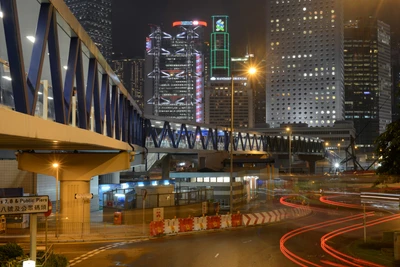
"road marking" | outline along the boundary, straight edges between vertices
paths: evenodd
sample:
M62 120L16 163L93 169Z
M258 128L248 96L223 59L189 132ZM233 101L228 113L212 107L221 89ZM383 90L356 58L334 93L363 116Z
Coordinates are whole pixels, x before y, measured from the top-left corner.
M216 259L219 255L219 254L218 252L215 256Z
M125 242L121 242L112 244L95 249L77 257L69 261L69 263L71 267L83 261L88 259L93 256L99 253L109 249L128 244L139 242L149 240L147 239L141 239L139 240L133 240ZM218 253L216 257L219 255Z
M243 242L244 244L252 242L252 240L247 240L249 241L245 241Z

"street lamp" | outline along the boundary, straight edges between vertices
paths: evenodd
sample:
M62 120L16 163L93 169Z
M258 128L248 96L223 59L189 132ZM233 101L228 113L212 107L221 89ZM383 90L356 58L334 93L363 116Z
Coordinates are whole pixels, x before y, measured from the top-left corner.
M234 76L232 72L231 73L231 114L230 135L230 212L232 215L233 211L233 160L234 140L233 136L234 124ZM250 76L256 74L258 70L254 67L250 67L247 71L247 72Z
M58 201L59 197L58 198L59 192L58 188L59 178L59 164L57 163L53 163L52 166L55 170L56 168L56 231L55 236L58 237L58 203L59 205Z
M288 150L289 162L289 175L291 175L291 128L287 127L286 130L288 133L288 140L289 146Z

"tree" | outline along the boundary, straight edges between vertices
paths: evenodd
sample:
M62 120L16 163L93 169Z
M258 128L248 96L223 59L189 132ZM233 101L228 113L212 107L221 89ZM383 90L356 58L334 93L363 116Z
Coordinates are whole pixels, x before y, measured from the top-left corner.
M386 180L390 179L394 182L399 182L400 178L399 173L400 175L400 119L388 125L385 132L380 135L375 141L376 145L376 152L378 156L379 160L379 166L377 170L377 174L382 175L387 178L382 180Z

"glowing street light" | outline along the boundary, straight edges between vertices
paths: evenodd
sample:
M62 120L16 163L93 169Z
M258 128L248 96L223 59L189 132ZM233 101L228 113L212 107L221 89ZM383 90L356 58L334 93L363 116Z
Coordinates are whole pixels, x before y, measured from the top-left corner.
M231 73L231 115L230 144L230 212L232 215L233 211L233 159L234 141L233 137L234 127L234 76L232 72ZM257 69L254 67L250 67L247 71L248 75L253 75L257 73Z

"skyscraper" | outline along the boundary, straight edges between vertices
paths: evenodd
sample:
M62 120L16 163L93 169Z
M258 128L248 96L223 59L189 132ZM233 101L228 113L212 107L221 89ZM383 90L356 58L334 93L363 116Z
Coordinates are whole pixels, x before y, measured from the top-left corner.
M230 38L228 24L228 16L224 15L212 16L212 29L210 47L210 77L226 77L230 76Z
M204 84L203 71L204 73L203 38L203 27L207 27L207 23L203 21L175 21L172 26L176 29L176 35L171 35L165 32L158 26L151 26L151 34L146 38L145 81L145 90L144 94L145 106L144 113L160 116L190 121L204 122L204 108L203 104Z
M143 109L143 101L144 79L144 63L145 65L144 59L121 58L119 59L115 59L111 61L111 66L115 73L119 78L138 105Z
M112 50L112 0L65 0L65 2L71 11L97 46L104 57L109 63L111 62Z
M345 22L345 47L344 52L345 74L345 112L346 120L353 120L357 135L356 141L360 152L372 152L374 149L374 141L379 135L385 131L386 127L391 121L391 94L392 86L391 73L390 26L372 17L353 20Z
M343 65L343 5L342 0L321 0L317 1L267 1L267 54L266 85L266 121L273 128L278 127L283 124L307 123L310 127L321 126L333 126L335 121L344 119L344 88Z

